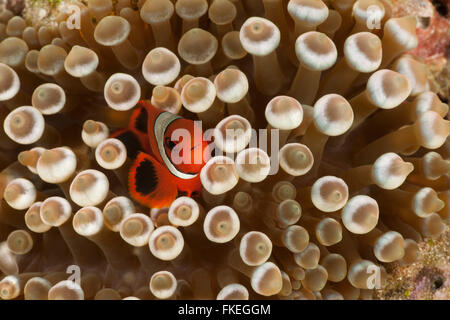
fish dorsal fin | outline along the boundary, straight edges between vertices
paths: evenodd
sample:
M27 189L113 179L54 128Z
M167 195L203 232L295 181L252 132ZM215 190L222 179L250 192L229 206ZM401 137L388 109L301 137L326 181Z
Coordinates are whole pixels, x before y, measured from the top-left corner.
M131 130L139 132L143 134L147 134L148 130L147 125L149 116L146 104L142 101L137 105L139 106L135 109L130 117L130 121L128 126Z
M195 178L198 174L191 174L182 172L177 169L172 162L169 156L168 156L164 147L164 136L167 129L170 124L174 121L181 118L180 116L167 112L162 112L156 117L154 125L154 133L159 153L164 163L170 172L175 176L182 179L191 179Z

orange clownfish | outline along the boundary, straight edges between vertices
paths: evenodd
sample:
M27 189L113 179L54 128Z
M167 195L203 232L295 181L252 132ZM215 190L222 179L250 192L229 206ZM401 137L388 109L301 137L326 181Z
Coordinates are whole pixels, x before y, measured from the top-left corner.
M200 171L209 158L209 143L203 139L203 133L201 127L194 121L182 118L178 115L158 109L145 100L141 100L130 118L129 127L115 132L110 136L120 140L126 145L129 157L134 159L129 172L128 182L129 192L133 199L141 204L151 208L162 208L170 206L171 202L176 199L178 195L194 196L199 194L201 190ZM175 160L173 155L178 156Z

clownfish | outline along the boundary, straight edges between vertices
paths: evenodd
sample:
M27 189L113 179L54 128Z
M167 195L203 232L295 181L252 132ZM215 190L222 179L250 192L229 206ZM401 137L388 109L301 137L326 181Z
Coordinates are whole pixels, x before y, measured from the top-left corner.
M125 144L129 158L134 159L129 171L128 180L128 187L131 197L140 204L152 208L161 208L168 207L180 195L192 197L200 194L201 188L200 171L209 158L209 143L203 139L203 133L201 127L194 121L185 119L178 115L158 109L152 105L149 101L141 100L130 117L128 128L120 129L110 136L120 140ZM172 134L179 129L183 129L188 135ZM180 158L174 161L173 154Z

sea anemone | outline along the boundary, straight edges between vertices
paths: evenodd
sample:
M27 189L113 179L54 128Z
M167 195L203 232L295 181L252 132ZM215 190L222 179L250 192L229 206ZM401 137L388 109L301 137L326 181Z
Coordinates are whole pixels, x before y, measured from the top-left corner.
M129 1L62 0L59 6L49 5L45 20L27 19L37 7L25 0L26 13L21 17L5 8L0 11L0 197L0 298L33 300L204 299L371 299L386 283L388 266L407 266L418 260L418 247L423 240L440 238L450 217L450 156L448 107L437 94L440 90L429 78L428 66L409 52L417 47L416 16L395 16L388 0L157 0ZM172 159L152 160L141 151L166 152L175 148L172 140L149 141L151 132L160 130L138 112L143 104L158 108L168 123L181 119L200 121L208 149L214 151L193 166L197 172L180 171ZM202 189L171 182L177 172L183 180L195 176ZM152 199L165 196L172 201L151 207ZM148 188L145 192L136 185L144 182ZM78 269L78 280L68 275ZM150 195L136 197L136 191Z

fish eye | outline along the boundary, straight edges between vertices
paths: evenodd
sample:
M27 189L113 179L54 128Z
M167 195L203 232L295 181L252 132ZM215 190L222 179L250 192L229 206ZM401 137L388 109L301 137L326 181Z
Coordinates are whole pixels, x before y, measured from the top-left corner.
M175 142L172 141L172 139L171 141L169 137L166 137L165 139L165 143L167 147L171 150L176 146Z

